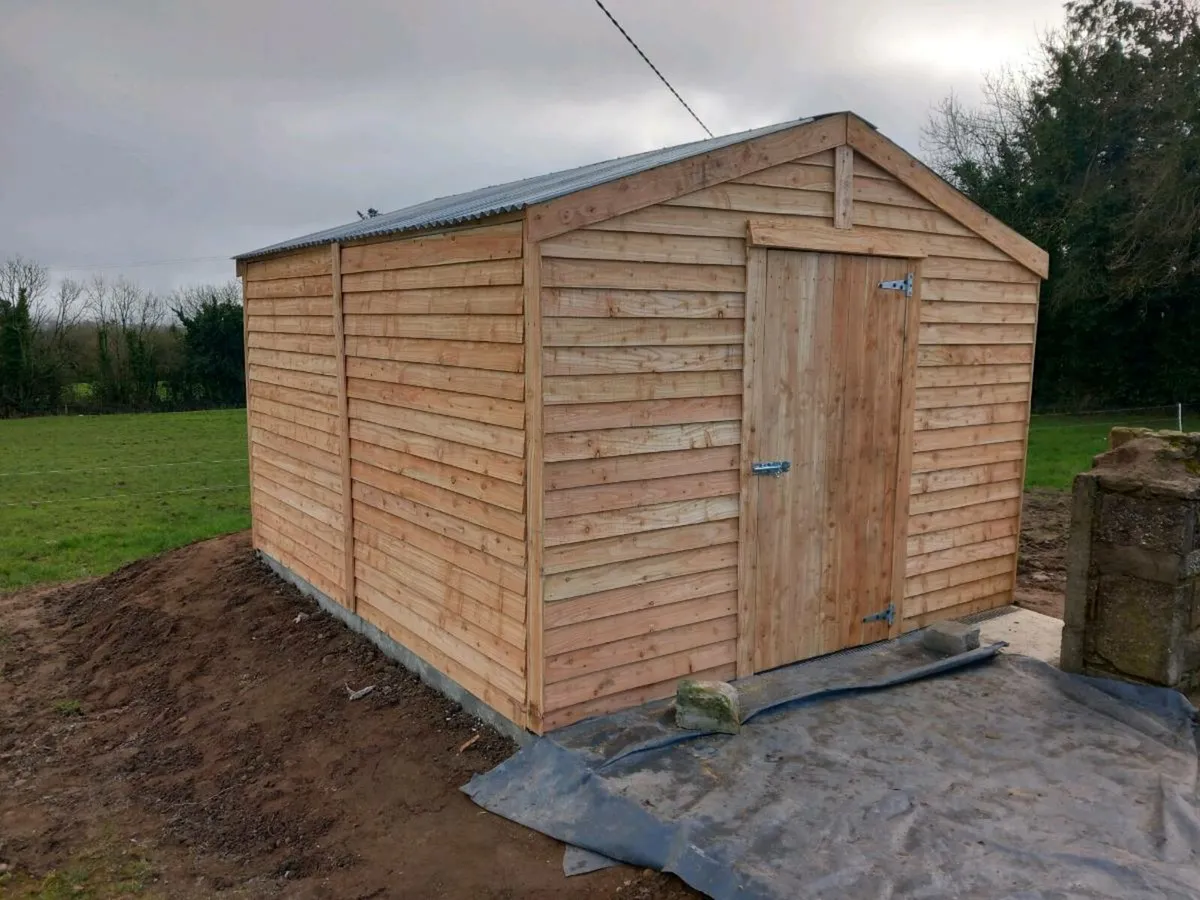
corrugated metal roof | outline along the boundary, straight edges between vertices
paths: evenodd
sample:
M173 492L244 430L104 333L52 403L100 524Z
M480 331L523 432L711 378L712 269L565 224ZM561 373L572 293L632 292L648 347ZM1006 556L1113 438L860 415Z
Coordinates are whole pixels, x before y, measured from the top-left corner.
M810 117L610 160L436 199L398 210L292 239L239 255L236 259L243 260L287 250L421 229L451 226L506 212L511 212L684 159L811 122L816 117Z

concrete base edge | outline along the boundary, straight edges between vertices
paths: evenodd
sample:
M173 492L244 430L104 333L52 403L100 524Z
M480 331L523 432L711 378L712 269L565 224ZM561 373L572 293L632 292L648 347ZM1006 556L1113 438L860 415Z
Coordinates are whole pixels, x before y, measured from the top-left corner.
M423 682L459 704L469 713L522 746L533 740L535 736L508 719L477 698L463 687L373 625L333 600L281 563L259 549L256 554L282 579L293 585L302 593L316 602L323 610L339 620L353 631L364 636L387 656L418 676Z

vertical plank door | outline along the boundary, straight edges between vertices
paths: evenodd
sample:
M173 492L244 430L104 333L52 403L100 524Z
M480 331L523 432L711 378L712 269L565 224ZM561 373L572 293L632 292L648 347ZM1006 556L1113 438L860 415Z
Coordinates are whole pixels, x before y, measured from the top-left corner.
M897 483L908 467L901 465L901 407L908 370L906 347L909 305L918 302L903 291L880 288L881 281L903 280L915 268L908 260L769 249L758 319L752 383L754 428L747 436L750 461L791 463L785 474L750 476L747 481L754 570L744 582L753 592L753 669L757 671L889 637L893 630L886 619L865 620L899 602L894 579L897 503L906 503L908 485Z

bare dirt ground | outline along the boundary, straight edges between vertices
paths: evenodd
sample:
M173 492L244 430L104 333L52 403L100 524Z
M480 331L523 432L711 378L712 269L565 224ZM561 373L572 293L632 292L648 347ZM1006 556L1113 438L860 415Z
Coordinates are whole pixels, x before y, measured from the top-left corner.
M0 597L0 898L227 897L350 898L680 898L697 896L673 878L623 867L567 880L561 874L561 845L478 809L457 789L475 773L492 768L516 747L378 653L253 559L245 532L200 543L129 565L108 577ZM1030 492L1025 499L1017 600L1022 605L1061 618L1070 496L1052 492ZM361 700L349 701L346 688L376 687Z
M1066 583L1065 555L1070 523L1071 493L1045 490L1034 490L1025 492L1023 503L1022 525L1015 601L1017 605L1061 619L1063 615L1064 595Z
M200 543L129 565L106 578L0 597L0 898L112 897L465 898L676 898L696 896L671 877L624 867L565 880L561 873L562 845L476 808L458 789L475 773L489 769L515 751L513 745L393 664L255 561L245 532ZM346 687L376 689L351 703Z

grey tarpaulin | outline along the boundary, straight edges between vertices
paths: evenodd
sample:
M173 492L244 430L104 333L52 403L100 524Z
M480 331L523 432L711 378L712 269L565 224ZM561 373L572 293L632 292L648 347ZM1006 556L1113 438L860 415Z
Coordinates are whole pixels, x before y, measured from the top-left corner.
M1200 897L1200 814L1194 708L1178 693L1067 675L1038 661L983 648L951 668L935 666L917 641L906 639L781 669L738 683L750 721L739 736L711 735L678 742L664 702L588 720L541 738L464 788L478 805L581 848L639 866L668 871L716 898L749 897Z

